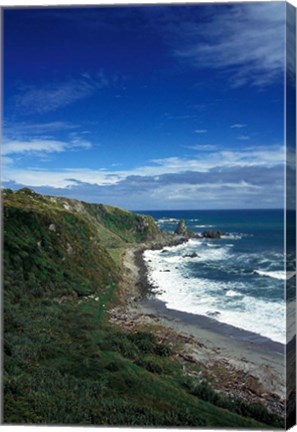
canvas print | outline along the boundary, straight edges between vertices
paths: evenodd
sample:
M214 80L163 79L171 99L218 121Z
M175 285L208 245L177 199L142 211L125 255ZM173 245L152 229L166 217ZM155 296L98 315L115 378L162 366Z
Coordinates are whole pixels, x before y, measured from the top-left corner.
M2 9L3 62L2 229L3 378L2 423L7 424L218 428L285 429L295 424L296 166L296 9L287 2L221 3L36 7L6 7Z

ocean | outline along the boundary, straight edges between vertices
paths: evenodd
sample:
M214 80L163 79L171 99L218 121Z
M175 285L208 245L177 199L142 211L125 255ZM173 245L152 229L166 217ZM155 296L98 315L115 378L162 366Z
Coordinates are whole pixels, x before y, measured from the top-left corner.
M152 216L163 231L174 232L179 219L184 219L188 229L198 233L209 230L220 230L228 234L219 239L191 239L186 243L173 247L167 247L162 250L153 251L149 250L145 251L144 258L148 268L148 278L153 287L156 298L164 302L167 308L209 317L221 322L255 333L281 343L286 343L285 284L284 259L284 216L282 210L204 210L192 211L157 211L141 212ZM194 252L197 256L189 257Z

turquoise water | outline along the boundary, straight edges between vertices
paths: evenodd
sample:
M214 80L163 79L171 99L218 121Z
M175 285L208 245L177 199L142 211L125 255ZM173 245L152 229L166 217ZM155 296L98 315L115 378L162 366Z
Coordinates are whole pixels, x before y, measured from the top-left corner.
M161 229L171 232L175 229L179 219L184 219L188 228L197 233L209 230L220 230L229 234L218 240L194 239L178 247L166 248L166 252L156 251L146 251L145 256L149 271L149 278L155 289L155 296L166 303L169 308L211 317L219 321L260 334L278 342L285 343L285 294L284 249L284 219L282 210L247 210L205 211L157 211L143 212L154 217ZM192 258L186 256L194 252L199 256Z

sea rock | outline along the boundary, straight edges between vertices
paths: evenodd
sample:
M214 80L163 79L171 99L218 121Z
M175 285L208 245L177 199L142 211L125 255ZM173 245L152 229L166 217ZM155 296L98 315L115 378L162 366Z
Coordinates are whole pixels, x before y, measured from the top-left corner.
M202 237L204 238L215 239L219 239L226 233L219 231L206 231L202 233Z
M175 230L175 234L180 235L182 235L187 236L188 232L185 222L182 218L178 223L177 228Z
M183 258L195 258L200 256L195 252L194 252L190 254L187 254L183 255Z
M175 230L175 234L181 236L182 236L188 239L197 238L218 239L220 239L225 233L221 231L205 231L201 233L195 233L187 229L185 222L182 218L178 224Z
M163 253L168 253L168 250L166 249L164 249L160 252Z
M178 224L176 228L174 233L177 235L182 236L186 239L194 238L198 238L199 236L199 235L187 229L185 222L183 219L181 219Z
M211 317L216 317L220 315L220 312L218 311L207 311L206 314Z

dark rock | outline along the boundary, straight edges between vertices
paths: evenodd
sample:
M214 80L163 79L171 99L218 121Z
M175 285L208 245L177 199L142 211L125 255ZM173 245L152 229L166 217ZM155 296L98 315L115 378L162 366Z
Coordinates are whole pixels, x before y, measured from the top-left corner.
M186 236L187 238L188 234L188 231L184 220L182 219L181 219L178 224L176 229L175 230L175 234L180 235Z
M200 235L196 234L193 232L187 229L185 222L183 219L181 219L178 224L176 229L175 230L175 234L181 236L185 237L187 239L200 237Z
M207 315L211 317L215 317L220 315L220 312L216 311L209 311L208 310Z
M168 253L168 250L166 249L164 249L160 252L163 253Z
M220 239L222 235L226 234L225 233L220 231L206 231L202 233L202 237L204 238L215 239Z
M194 252L190 254L187 254L183 255L183 258L187 258L187 257L191 258L195 258L200 256L195 252Z

